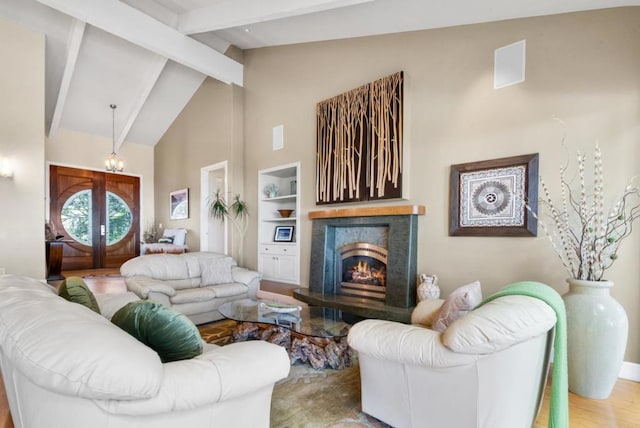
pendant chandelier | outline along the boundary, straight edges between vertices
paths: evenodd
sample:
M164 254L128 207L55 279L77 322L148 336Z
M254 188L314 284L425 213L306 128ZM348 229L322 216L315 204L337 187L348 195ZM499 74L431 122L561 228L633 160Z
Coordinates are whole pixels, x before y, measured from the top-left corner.
M109 157L105 161L106 170L113 173L118 172L124 172L124 160L118 157L116 153L115 146L115 109L118 107L114 104L110 104L110 108L112 109L112 151Z

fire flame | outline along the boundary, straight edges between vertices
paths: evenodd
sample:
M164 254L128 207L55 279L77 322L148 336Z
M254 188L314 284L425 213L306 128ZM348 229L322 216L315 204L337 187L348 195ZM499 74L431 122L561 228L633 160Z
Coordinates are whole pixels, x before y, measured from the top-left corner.
M366 283L376 282L383 286L385 285L385 274L384 269L380 270L371 269L371 268L368 262L362 260L358 260L357 264L352 268L352 279L359 282Z

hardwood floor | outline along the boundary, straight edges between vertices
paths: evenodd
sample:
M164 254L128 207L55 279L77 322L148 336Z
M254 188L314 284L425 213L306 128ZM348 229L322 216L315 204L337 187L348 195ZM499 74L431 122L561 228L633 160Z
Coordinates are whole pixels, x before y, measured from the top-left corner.
M126 286L123 281L118 268L109 268L107 269L79 270L73 271L67 271L63 272L64 277L77 276L82 277L89 288L95 293L109 293L126 292ZM57 281L47 281L53 286L58 287L63 280Z
M570 426L574 428L633 428L640 427L640 383L627 380L619 379L616 384L610 397L605 400L599 400L589 399L569 392ZM549 387L547 387L541 411L533 428L540 428L547 427L549 404Z
M640 427L640 383L619 379L611 395L607 400L594 400L585 398L572 393L569 394L570 417L570 426L574 428L631 428ZM86 284L96 293L114 293L127 291L117 269L102 270L64 272L65 276L79 276L84 277ZM1 376L0 377L0 428L13 428L12 422ZM540 428L547 427L549 404L549 388L547 387L542 407L539 415L533 428ZM270 283L266 281L260 287L268 291L288 294L290 287L282 287L277 283ZM62 281L56 281L51 284L57 286Z

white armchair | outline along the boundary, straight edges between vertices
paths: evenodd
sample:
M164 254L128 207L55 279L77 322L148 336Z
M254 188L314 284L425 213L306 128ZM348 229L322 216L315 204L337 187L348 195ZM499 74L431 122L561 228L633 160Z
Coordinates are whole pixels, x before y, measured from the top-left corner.
M348 337L349 343L358 353L361 374L362 404L363 411L397 428L413 427L458 428L476 427L495 428L529 427L533 425L541 403L548 371L556 315L553 309L541 300L532 297L514 295L497 298L452 323L444 332L440 333L429 328L443 300L421 302L413 312L412 325L380 320L366 320L353 325Z

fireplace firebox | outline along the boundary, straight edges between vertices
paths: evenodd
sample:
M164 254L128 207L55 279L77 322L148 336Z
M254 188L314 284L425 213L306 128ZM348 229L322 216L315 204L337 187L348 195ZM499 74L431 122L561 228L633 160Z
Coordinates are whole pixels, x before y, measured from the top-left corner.
M336 293L349 296L356 296L368 299L384 301L386 292L387 250L375 244L360 242L340 247L336 253Z

